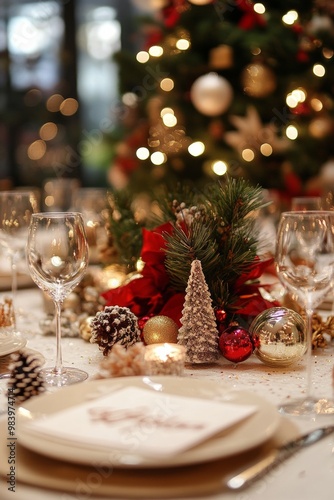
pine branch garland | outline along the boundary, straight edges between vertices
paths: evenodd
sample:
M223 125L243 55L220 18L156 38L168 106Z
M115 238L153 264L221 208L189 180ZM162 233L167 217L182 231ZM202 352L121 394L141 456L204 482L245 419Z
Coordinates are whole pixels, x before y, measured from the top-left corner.
M113 199L113 204L110 219L110 232L114 247L117 253L119 262L128 266L129 270L134 270L134 267L139 257L142 243L142 226L136 219L131 205L132 199L130 193L125 190L121 190L114 194Z
M203 272L215 305L227 306L236 299L233 288L236 281L240 276L248 271L253 264L258 252L258 232L255 227L256 219L251 215L267 204L263 202L261 188L252 186L243 179L237 179L227 178L227 182L208 186L205 193L206 199L197 210L193 210L194 216L189 218L189 210L186 206L183 225L179 216L173 235L164 235L167 242L165 266L169 274L172 286L179 290L186 288L192 260L197 259L201 261Z
M164 235L167 243L165 266L170 275L171 285L177 290L184 291L190 272L191 264L194 259L200 259L207 273L214 273L219 263L219 256L217 252L217 245L212 237L213 233L213 225L211 221L207 223L195 220L186 232L183 228L175 224L174 235Z

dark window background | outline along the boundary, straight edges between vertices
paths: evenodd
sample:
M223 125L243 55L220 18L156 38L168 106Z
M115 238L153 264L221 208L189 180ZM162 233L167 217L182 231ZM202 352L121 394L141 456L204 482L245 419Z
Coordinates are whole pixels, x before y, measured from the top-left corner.
M102 186L106 184L106 173L111 160L104 134L117 125L115 112L118 100L118 70L112 55L121 48L132 50L133 18L131 1L121 0L59 0L41 1L1 0L0 5L0 188L30 185L42 186L46 178L62 177L77 178L82 186Z

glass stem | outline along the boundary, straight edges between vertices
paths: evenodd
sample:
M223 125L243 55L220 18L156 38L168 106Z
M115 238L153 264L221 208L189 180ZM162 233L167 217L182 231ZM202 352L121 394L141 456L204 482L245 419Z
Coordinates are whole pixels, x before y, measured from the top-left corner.
M313 310L307 307L306 312L307 317L306 334L306 344L307 348L306 355L306 397L310 397L312 394L312 376L313 372L312 359L312 326Z
M12 300L12 323L15 330L16 328L17 323L16 318L16 312L17 314L16 308L17 286L17 267L15 255L11 255L11 266L12 282L11 286Z
M62 370L62 356L61 335L61 308L62 302L60 301L56 301L54 302L55 308L56 330L56 362L54 370L56 374L61 374Z

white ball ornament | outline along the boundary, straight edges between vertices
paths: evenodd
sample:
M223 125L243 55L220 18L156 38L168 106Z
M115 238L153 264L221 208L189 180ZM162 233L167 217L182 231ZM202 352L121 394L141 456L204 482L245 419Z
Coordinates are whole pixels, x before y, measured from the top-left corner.
M333 159L329 159L325 164L324 163L320 169L320 179L323 185L326 186L326 185L332 187L334 183L334 157Z
M189 2L190 3L194 5L206 5L212 3L212 0L188 0Z
M231 84L223 77L213 72L208 73L208 74L201 76L195 80L190 90L190 97L195 108L201 113L208 116L217 116L225 112L230 105L233 98L233 90Z

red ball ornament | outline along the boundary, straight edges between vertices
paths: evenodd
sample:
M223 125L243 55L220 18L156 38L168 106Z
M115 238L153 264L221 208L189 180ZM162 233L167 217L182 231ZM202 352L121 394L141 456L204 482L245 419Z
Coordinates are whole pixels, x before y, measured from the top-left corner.
M218 322L219 323L225 323L227 318L227 314L225 310L223 309L217 309L219 308L215 309L215 313L216 319Z
M247 330L239 326L230 326L220 335L219 340L219 348L222 354L227 360L237 363L244 361L252 354L253 350L253 345L250 334Z

